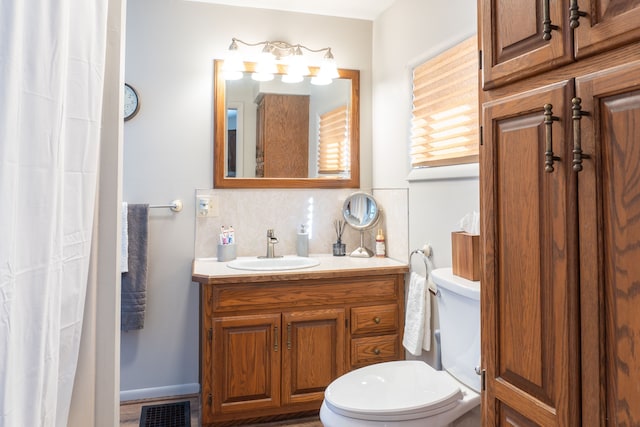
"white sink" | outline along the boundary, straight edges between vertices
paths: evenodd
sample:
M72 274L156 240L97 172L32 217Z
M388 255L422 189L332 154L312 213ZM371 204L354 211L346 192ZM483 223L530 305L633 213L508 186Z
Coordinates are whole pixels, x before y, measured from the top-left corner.
M320 261L318 259L294 256L283 256L285 257L273 258L243 258L234 260L227 263L227 266L234 269L258 271L267 271L290 270L307 268L319 265Z

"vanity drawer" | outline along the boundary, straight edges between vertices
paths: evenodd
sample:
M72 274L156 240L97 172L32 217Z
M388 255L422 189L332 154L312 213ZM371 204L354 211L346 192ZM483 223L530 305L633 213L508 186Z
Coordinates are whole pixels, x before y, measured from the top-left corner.
M351 309L351 335L378 333L383 333L396 332L399 327L398 304L388 304L386 305L355 307Z
M351 367L355 368L375 363L397 360L400 359L399 339L397 334L388 335L372 337L368 337L352 339L351 344Z

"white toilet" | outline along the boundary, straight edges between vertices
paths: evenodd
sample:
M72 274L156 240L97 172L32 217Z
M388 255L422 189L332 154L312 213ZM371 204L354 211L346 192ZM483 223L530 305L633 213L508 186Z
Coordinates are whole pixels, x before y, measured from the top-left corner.
M354 370L338 378L327 387L319 418L325 427L442 427L448 425L480 404L480 377L475 373L480 361L480 283L471 281L453 275L451 268L433 269L431 276L438 289L437 301L439 317L442 363L444 370L438 371L422 361L411 360L381 363Z

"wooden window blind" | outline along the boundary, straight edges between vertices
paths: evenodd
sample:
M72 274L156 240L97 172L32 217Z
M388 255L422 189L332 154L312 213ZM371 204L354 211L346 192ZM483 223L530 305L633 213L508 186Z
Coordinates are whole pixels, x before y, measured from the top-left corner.
M414 68L413 75L413 105L411 127L411 168L426 167L478 162L478 151L479 120L478 113L478 68L477 37L474 36Z
M337 174L349 172L350 167L349 138L349 130L348 107L345 105L320 115L319 126L318 165L318 174Z

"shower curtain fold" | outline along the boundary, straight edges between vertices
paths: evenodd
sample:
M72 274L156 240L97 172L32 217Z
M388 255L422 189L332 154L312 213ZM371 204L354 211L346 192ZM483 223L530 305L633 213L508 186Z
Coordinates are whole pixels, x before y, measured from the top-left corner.
M10 1L2 0L0 19L0 195L4 203L0 213L0 365L0 426L66 426L77 362L84 307L92 235L100 138L107 28L106 24L108 0L30 0Z

